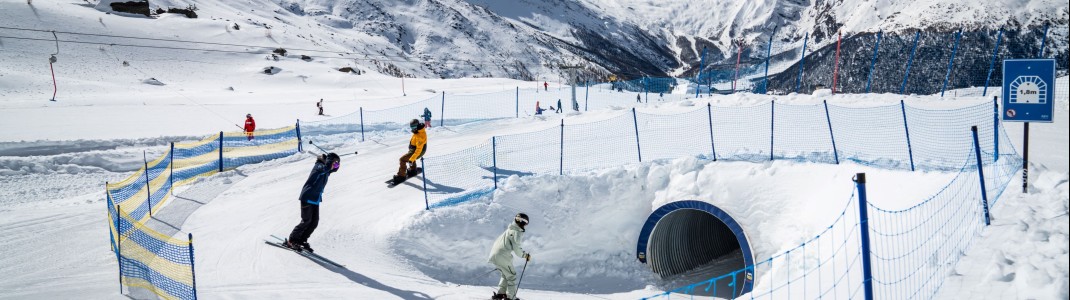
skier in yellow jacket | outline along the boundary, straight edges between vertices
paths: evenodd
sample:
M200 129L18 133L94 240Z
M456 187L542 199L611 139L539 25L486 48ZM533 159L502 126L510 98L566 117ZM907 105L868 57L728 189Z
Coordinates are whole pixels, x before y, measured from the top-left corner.
M409 147L409 151L399 159L399 168L397 173L393 178L394 183L399 183L404 181L409 177L414 175L419 172L415 162L422 157L426 151L427 136L424 124L417 119L413 119L410 123L410 128L413 134L410 140Z

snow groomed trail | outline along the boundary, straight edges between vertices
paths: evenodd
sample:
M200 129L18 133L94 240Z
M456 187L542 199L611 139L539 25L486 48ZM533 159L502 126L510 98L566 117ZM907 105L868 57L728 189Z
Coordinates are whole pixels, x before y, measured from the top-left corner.
M702 268L663 278L637 262L636 241L650 213L671 202L696 199L719 207L741 223L757 223L743 227L755 257L762 258L799 244L800 232L815 232L827 226L851 195L853 173L866 171L874 185L889 184L891 188L870 187L879 194L905 195L884 205L903 206L932 194L953 175L942 171L910 172L871 167L864 164L811 164L788 159L765 162L714 161L701 155L680 160L633 163L556 175L510 176L501 178L492 198L481 198L424 212L420 186L404 185L385 190L381 173L391 173L408 137L403 134L387 134L377 140L360 143L353 136L335 135L315 138L339 149L360 151L360 155L343 160L343 170L329 183L321 226L312 240L318 252L349 266L348 270L323 269L290 253L261 249L263 236L286 233L297 222L296 193L312 161L299 156L237 168L245 177L192 214L181 231L197 233L197 253L197 264L199 295L207 297L247 298L305 296L316 297L399 298L483 298L495 280L483 258L489 240L504 228L501 222L520 209L535 216L527 243L537 257L524 281L529 298L577 298L590 297L637 298L716 274ZM557 129L561 120L553 117L497 120L431 129L436 153L455 153L486 142L492 136L507 136L540 128ZM611 119L628 112L612 110L565 116L569 124ZM699 105L684 103L646 108L655 111L673 113L692 111ZM718 184L708 176L723 175L737 180ZM796 186L784 186L805 178L814 181ZM829 184L842 184L842 191L828 191ZM553 157L531 157L553 162ZM766 177L767 182L747 182Z
M533 222L529 238L530 250L538 255L539 267L530 269L528 287L552 292L605 294L632 293L648 284L659 282L641 265L636 263L635 242L649 214L662 205L681 200L701 199L725 210L753 233L746 244L753 244L758 257L767 257L785 247L783 240L767 238L780 228L815 230L826 225L850 197L853 186L848 180L856 170L846 170L843 166L797 163L790 159L757 165L743 162L711 162L697 157L671 163L687 166L649 174L663 163L641 164L628 174L628 167L589 172L618 172L594 176L590 182L579 181L576 174L561 176L507 177L488 203L480 198L461 204L420 211L422 194L418 183L410 181L408 189L384 189L379 176L342 174L333 180L327 199L334 195L356 195L333 201L323 215L324 225L317 234L326 246L316 246L320 253L333 253L342 262L355 257L370 269L380 269L383 263L406 270L393 275L405 280L438 281L438 289L454 284L484 284L494 279L486 278L485 247L500 229L495 220L506 219L516 211L524 211L546 221L545 225ZM248 239L288 229L291 224L273 224L265 226L240 225L263 219L277 220L296 219L295 202L272 198L266 205L268 212L221 227L242 229L217 233L224 236L213 240L227 241L224 248L235 247L231 241ZM899 186L910 186L910 193L918 193L898 199L920 199L933 193L954 174L939 172L914 173L899 171L885 171L855 164L870 174L890 173L891 182ZM478 126L504 127L497 124L486 123L449 128L437 140L443 153L463 149L494 134ZM393 153L400 153L405 139L400 137L391 143L376 143L377 150L361 149L356 168L393 169ZM240 192L248 198L260 199L257 194L279 195L285 193L286 186L299 185L301 177L268 184L281 187L259 191L265 183L242 181L256 188ZM259 265L250 270L230 269L225 272L207 266L215 273L231 273L230 278L254 278L272 282L274 275L247 274L264 267ZM723 176L738 167L741 173L729 177L744 181L715 184L700 175L674 175L700 173L708 167L709 172ZM794 169L796 164L808 165L780 179L768 175L770 182L758 183L752 182L760 170L771 170L772 175ZM809 197L804 187L823 191L814 193L821 201L802 201L798 209L788 209L786 203ZM839 177L844 190L830 196L827 186ZM814 207L824 207L797 217L784 217L791 212ZM658 194L676 189L690 190L690 194L678 192L660 200ZM830 176L817 176L815 170L822 167L833 169ZM196 217L189 223L199 231L213 231L207 226L198 226ZM798 226L799 219L816 219L810 226ZM302 270L290 275L305 278L312 270ZM362 245L357 248L339 249L337 244ZM679 268L685 271L701 266L702 262ZM814 182L794 185L801 178L812 178ZM569 197L570 191L566 187L574 187L579 195ZM877 159L876 166L887 167L887 161ZM777 193L770 187L793 187ZM708 194L718 189L710 186L727 188L717 194ZM524 184L540 180L551 180L543 184ZM605 212L601 205L611 205L613 209ZM944 165L930 165L938 171ZM893 162L892 166L903 166L902 162ZM960 164L968 153L958 157ZM350 279L353 274L339 273ZM947 163L954 158L934 162ZM910 204L893 202L892 206ZM297 170L308 167L296 165ZM230 258L237 260L241 253Z

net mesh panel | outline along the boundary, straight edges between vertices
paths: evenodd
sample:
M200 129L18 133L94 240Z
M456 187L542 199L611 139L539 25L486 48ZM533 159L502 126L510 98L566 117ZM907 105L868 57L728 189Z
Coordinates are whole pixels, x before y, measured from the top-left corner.
M192 262L190 255L190 240L173 238L157 232L134 220L120 208L117 219L119 259L122 284L128 287L130 295L139 298L146 298L153 297L161 299L194 299Z
M841 162L849 160L861 164L890 169L910 170L909 155L901 108L897 105L863 108L852 108L828 105L829 114Z
M494 170L493 166L491 142L488 141L479 145L456 152L439 156L424 158L424 178L426 178L426 192L429 207L447 206L467 201L482 195L481 191L490 191L493 187ZM407 182L418 185L424 184L416 181L416 177ZM508 176L503 173L498 176Z
M504 174L530 175L535 174L560 174L561 141L560 126L554 126L540 131L496 137L496 150L498 171Z
M639 143L642 148L642 157L644 161L650 161L662 159L670 159L688 156L701 155L712 158L712 144L709 129L709 112L706 106L690 112L670 115L666 115L639 113L636 115L639 131Z
M192 264L190 260L190 240L176 239L152 230L145 225L153 212L157 212L165 206L170 197L174 187L188 184L197 178L214 174L219 171L221 153L225 168L234 168L243 165L291 155L297 151L297 142L296 126L255 131L251 136L244 132L231 132L209 136L199 141L175 143L173 150L163 154L127 178L119 182L108 184L106 188L111 244L121 266L121 283L128 288L128 296L138 298L181 299L194 299ZM115 210L114 205L120 206L120 211Z
M517 105L517 97L515 89L505 91L472 95L462 94L458 95L450 94L446 94L446 99L445 111L441 117L445 119L445 125L452 125L501 118L510 118L515 117Z
M909 60L911 48L913 47L914 34L903 34L899 35L895 34L885 33L881 38L876 61L873 65L872 78L870 85L870 93L899 93L902 79L906 69L907 61Z
M410 121L414 119L422 121L422 117L425 107L432 112L432 118L433 126L438 126L442 117L442 95L437 96L401 106L379 110L364 110L363 115L364 132L397 130L399 128L407 128ZM447 95L447 102L449 99ZM451 117L447 115L446 118Z
M946 67L952 51L955 37L955 33L937 32L923 32L919 35L917 48L912 63L903 94L914 94L923 95L940 94L947 71Z
M589 123L571 125L565 123L564 130L564 168L564 172L589 170L615 166L625 163L639 163L638 150L632 115L629 113L605 120Z
M298 143L296 131L296 127L291 126L277 129L254 131L252 135L241 132L231 132L223 134L223 169L233 168L247 164L255 163L287 156L297 153Z
M873 269L874 294L881 298L894 299L928 298L935 294L957 261L973 242L983 228L983 222L979 182L976 168L966 165L954 180L936 194L911 207L898 210L886 209L870 204L869 211L869 225L872 241L871 253ZM970 160L976 156L970 155Z
M719 159L753 161L769 161L771 127L771 103L766 103L760 105L748 107L712 107L713 138L716 151L715 155Z
M983 103L974 106L952 109L925 109L905 106L907 121L910 126L917 129L911 132L911 141L915 164L920 169L927 169L947 171L957 171L963 164L968 163L966 153L962 151L949 151L949 149L973 149L973 141L970 126L978 126L979 140L990 161L994 151L993 126L994 112L992 103Z
M774 120L773 149L774 159L781 159L812 162L832 163L836 162L832 152L833 148L830 133L826 118L824 105L787 105L774 103Z

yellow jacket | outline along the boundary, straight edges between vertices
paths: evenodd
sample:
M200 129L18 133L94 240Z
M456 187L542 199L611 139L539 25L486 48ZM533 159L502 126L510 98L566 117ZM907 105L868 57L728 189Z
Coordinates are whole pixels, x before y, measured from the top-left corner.
M421 128L411 137L410 142L409 149L414 150L413 155L410 156L409 161L414 162L423 155L423 151L425 150L427 139L426 129Z

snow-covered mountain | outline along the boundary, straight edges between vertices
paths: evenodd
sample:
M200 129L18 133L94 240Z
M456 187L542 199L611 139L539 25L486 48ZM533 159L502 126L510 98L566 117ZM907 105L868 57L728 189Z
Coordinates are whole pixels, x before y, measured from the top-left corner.
M175 18L172 14L154 14L138 28L111 28L83 18L77 32L159 37L219 43L294 48L308 51L291 52L325 59L338 58L357 69L396 76L434 78L501 77L535 81L572 82L570 67L577 67L583 79L604 80L611 74L628 79L644 76L693 76L703 48L708 49L707 64L734 63L737 45L743 45L743 61L763 59L769 38L775 32L773 54L782 53L782 57L797 57L803 41L809 35L809 53L828 52L838 31L844 33L844 40L881 31L890 36L908 36L918 29L927 32L951 32L962 28L968 34L1003 28L1027 32L1050 24L1049 47L1057 58L1066 58L1068 3L1056 0L962 2L957 0L917 1L893 0L812 0L704 1L612 0L527 0L505 1L483 0L150 0L152 11L162 8L185 8L195 5L198 19ZM72 0L51 2L96 9L100 13L141 19L145 16L112 12L112 5L126 0ZM4 26L53 30L56 24L20 21L27 18L13 15L0 20ZM99 36L81 37L77 40L112 43L128 41ZM1038 39L1039 33L1021 34L1016 43ZM228 48L232 50L269 53L250 47ZM981 48L986 44L967 44L976 40L966 40L964 48ZM1039 45L1025 45L1021 51L1034 52ZM48 39L51 35L39 32L33 38ZM182 47L208 47L176 42ZM38 8L50 4L37 1ZM264 68L263 63L249 68Z
M755 1L541 0L496 1L490 0L343 0L221 1L167 0L153 1L153 5L180 6L186 2L204 9L232 10L249 16L246 22L265 27L293 27L322 30L305 32L309 40L342 50L396 56L423 63L395 64L402 73L418 76L462 77L467 76L489 76L528 79L564 74L559 65L581 65L594 72L619 74L625 76L678 74L696 64L703 45L713 51L712 59L731 57L733 42L761 47L776 28L778 43L796 44L809 33L814 43L821 44L840 31L851 34L882 30L893 34L916 30L949 32L959 29L974 31L1004 27L1024 29L1053 24L1063 38L1053 38L1065 47L1068 6L1066 2L1054 0L961 2L956 0L925 1L883 0L766 0Z

